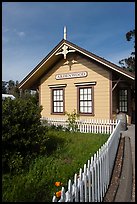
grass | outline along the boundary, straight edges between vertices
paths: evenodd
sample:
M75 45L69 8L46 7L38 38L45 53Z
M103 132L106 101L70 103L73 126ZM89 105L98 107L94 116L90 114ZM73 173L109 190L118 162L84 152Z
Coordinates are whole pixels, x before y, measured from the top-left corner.
M51 150L49 155L41 156L38 157L30 163L29 169L17 175L12 176L9 174L3 175L2 182L2 192L3 190L2 201L5 202L51 202L52 200L53 194L57 191L61 190L61 187L57 187L53 184L57 181L62 182L67 191L67 183L69 179L73 179L75 173L79 173L79 169L84 167L83 166L99 148L103 144L107 141L108 135L104 134L78 133L74 133L59 131L48 131L49 138L48 145L49 150Z

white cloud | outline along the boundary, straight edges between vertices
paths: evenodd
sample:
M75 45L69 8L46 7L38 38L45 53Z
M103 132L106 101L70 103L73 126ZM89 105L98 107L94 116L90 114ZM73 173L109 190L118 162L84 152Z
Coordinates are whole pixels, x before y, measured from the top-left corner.
M25 32L19 31L21 32L17 32L17 35L20 37L24 37L25 36Z

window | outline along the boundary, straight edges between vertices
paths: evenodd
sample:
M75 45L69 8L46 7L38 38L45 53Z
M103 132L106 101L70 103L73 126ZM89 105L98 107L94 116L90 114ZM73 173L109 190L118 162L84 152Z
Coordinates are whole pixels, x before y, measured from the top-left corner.
M52 89L52 113L62 113L63 115L64 111L64 89L60 88L62 89Z
M128 110L128 93L127 89L123 89L119 90L119 111L123 112L127 112Z
M93 114L93 87L78 87L78 110L79 114L91 114L89 115Z

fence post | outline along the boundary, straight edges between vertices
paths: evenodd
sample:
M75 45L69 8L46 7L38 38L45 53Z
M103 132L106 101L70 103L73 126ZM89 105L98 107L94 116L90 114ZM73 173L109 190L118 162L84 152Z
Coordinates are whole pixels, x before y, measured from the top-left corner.
M76 202L80 201L78 199L78 186L77 188L78 184L78 181L77 174L75 174L74 179L74 196L75 202Z
M80 181L79 179L80 183L79 182L80 185L80 202L83 202L83 186L82 173L82 169L80 167L80 179L79 177Z
M63 188L62 186L61 195L61 201L64 202L65 202L66 197L65 192L64 186Z
M84 188L85 192L84 190L85 197L84 195L85 199L85 203L86 202L88 201L87 196L87 168L85 163L84 166Z
M73 201L72 194L72 184L70 179L69 178L68 187L68 202L72 202Z

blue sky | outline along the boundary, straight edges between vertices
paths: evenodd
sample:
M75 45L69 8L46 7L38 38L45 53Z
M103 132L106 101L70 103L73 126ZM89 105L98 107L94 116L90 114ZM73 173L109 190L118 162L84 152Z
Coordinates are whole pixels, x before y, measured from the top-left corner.
M2 80L9 81L9 80L20 81L49 53L63 38L63 27L67 25L67 40L91 52L116 64L122 59L129 56L133 49L133 42L127 42L125 36L127 32L135 28L135 2L3 2L2 5Z

